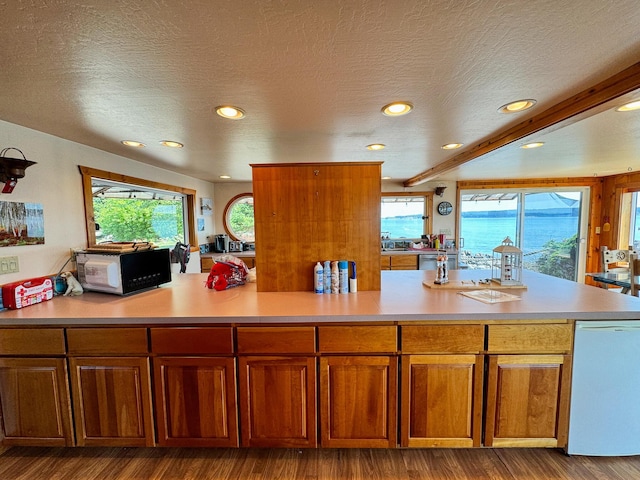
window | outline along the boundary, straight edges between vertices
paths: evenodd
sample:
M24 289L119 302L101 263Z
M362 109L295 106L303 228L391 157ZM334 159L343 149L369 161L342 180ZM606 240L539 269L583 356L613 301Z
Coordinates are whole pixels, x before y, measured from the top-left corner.
M579 189L568 191L542 190L534 191L461 191L460 220L460 236L464 242L460 257L461 263L467 264L469 268L490 269L494 250L508 235L523 252L524 268L563 278L574 280L578 278L579 265L585 263L579 261L581 231L584 231L583 211L582 205L586 191Z
M224 227L226 231L232 239L238 241L251 242L255 242L254 216L253 195L250 193L243 193L232 198L226 205L223 216Z
M193 223L193 211L195 191L98 170L80 167L83 178L88 244L92 245L108 242L125 242L146 241L151 242L160 247L172 247L178 242L194 245L197 243Z
M636 250L640 249L640 192L635 191L635 192L624 193L622 197L622 204L623 212L621 220L621 233L627 236L629 242L621 242L620 248L626 248L627 245L631 246ZM624 212L628 208L628 213ZM628 222L628 228L626 225L627 220Z
M381 199L381 236L391 238L397 238L420 239L423 234L430 233L431 227L431 221L428 215L429 210L428 205L432 194L426 193L383 193Z

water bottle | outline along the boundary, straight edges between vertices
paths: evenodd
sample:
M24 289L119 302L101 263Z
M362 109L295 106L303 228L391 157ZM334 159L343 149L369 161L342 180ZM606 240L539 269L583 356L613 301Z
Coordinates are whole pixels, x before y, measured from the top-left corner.
M314 268L314 291L318 294L322 294L324 290L324 283L323 266L318 261Z

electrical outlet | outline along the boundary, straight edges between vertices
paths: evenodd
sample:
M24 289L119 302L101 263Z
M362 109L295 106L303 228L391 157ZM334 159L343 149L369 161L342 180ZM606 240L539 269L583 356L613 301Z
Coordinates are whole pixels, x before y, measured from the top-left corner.
M5 257L0 257L0 275L3 274L15 273L19 272L19 262L17 256L9 256Z

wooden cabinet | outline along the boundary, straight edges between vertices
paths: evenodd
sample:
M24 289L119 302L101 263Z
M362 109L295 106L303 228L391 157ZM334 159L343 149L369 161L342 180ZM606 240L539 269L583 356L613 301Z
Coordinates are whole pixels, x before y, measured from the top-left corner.
M0 415L2 430L0 437L3 445L46 446L74 446L67 364L64 356L66 352L63 328L41 328L37 329L15 328L0 331Z
M390 270L418 270L418 255L410 254L404 254L402 255L390 255Z
M159 444L163 446L195 446L232 447L238 446L237 404L236 397L236 369L233 354L233 333L231 327L200 327L151 328L151 348L153 353L162 355L153 359L154 370L155 408Z
M208 273L210 272L214 262L213 257L208 256L210 257L201 256L200 263L201 261L201 273Z
M406 447L477 447L481 445L482 425L484 356L480 354L484 346L484 328L479 325L456 326L401 326L402 347L401 424L401 446Z
M276 164L252 165L256 244L257 280L257 291L313 291L313 268L317 261L342 260L356 261L359 291L380 290L380 220L381 162L336 163L310 164Z
M249 447L282 447L293 448L317 446L317 388L315 348L315 327L237 327L237 345L239 368L240 413L242 445Z
M201 256L200 260L201 264L201 273L209 273L213 265L215 257L213 256ZM255 268L255 257L247 257L243 256L239 258L245 263L248 268ZM234 252L231 252L229 254L233 256Z
M565 447L567 440L570 380L571 374L572 324L551 324L547 325L492 325L488 327L488 351L495 354L488 356L487 408L485 434L485 445L496 447L514 446L521 447ZM511 354L500 354L505 351Z
M158 443L163 446L198 446L229 447L238 446L237 415L235 380L235 362L234 358L182 357L156 357L154 363L155 398L158 438Z
M293 448L317 446L316 422L316 359L312 357L239 357L240 412L242 429L242 445L249 447L282 447Z
M395 448L397 441L397 379L398 371L397 356L397 331L395 326L318 326L320 365L321 442L323 447Z
M81 446L151 446L155 445L151 398L151 381L147 341L147 331L143 328L91 328L87 329L67 329L67 335L77 444Z
M74 440L71 419L71 412L66 360L62 358L0 358L0 410L4 437L2 444L7 445L40 446L73 446Z
M367 448L395 448L397 439L397 357L385 356L331 356L320 358L321 429L322 435L322 446L340 448L348 447Z

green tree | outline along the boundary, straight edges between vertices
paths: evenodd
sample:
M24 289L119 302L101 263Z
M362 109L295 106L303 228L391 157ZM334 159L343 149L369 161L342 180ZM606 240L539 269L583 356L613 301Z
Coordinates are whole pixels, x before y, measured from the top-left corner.
M236 235L238 238L252 241L254 237L254 209L252 203L244 202L237 202L232 209L229 218L231 229Z
M560 241L551 240L543 245L545 251L538 259L536 264L538 272L570 280L575 280L576 268L576 256L577 234Z
M119 242L146 241L168 245L178 241L182 241L183 233L183 221L180 201L132 199L96 198L94 202L94 209L95 219L101 228L102 236Z

